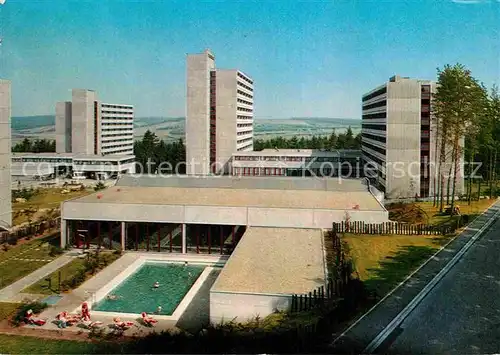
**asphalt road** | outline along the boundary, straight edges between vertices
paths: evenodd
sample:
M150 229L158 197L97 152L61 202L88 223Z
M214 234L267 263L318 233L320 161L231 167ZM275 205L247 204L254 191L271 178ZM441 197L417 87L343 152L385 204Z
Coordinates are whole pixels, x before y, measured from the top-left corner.
M444 277L400 326L375 353L422 354L465 353L469 354L500 353L500 222L498 218L491 227L468 251L463 257Z

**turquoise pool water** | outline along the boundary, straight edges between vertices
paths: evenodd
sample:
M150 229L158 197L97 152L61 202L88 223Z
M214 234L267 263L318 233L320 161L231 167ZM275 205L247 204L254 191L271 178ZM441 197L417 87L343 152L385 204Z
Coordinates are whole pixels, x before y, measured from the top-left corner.
M168 263L145 263L133 274L126 279L106 296L114 295L118 298L114 299L105 298L92 307L95 311L103 311L123 313L134 313L138 314L145 312L153 314L157 311L158 306L162 307L161 312L155 314L166 315L172 315L176 308L205 268L205 266L199 265L188 265ZM160 286L157 288L153 288L154 282L159 282Z

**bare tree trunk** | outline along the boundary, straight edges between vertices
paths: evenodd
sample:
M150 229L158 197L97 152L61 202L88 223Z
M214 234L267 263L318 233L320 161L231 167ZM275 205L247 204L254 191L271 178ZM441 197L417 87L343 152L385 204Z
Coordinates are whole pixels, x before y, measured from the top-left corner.
M493 149L489 149L490 156L489 167L489 186L490 192L489 194L490 200L493 196L493 156Z
M438 157L439 139L439 130L440 126L438 118L436 121L436 130L434 135L435 143L434 155L435 154L434 160L435 166L433 170L433 190L434 188L433 195L434 193L433 200L433 207L437 206L438 202L439 192L439 183L438 179L440 171L440 166Z
M441 144L439 160L440 161L439 168L440 189L439 208L440 213L444 212L443 211L443 203L444 195L443 197L444 185L444 176L442 171L443 169L443 163L445 162L446 144L446 132L445 130L441 133L443 133L441 137Z
M460 157L459 137L460 136L456 135L454 144L453 153L454 151L453 158L452 157L454 167L452 185L451 207L451 214L453 217L454 211L455 194L456 188L457 174L460 161L459 157Z
M495 192L494 196L498 196L497 179L497 173L496 175L497 168L496 163L497 165L497 157L498 149L499 148L495 147L495 150L493 162L493 168L494 192Z
M472 194L472 169L473 162L475 154L475 150L474 147L470 153L469 160L469 167L468 172L469 170L468 177L467 195L468 205L470 205L471 204Z
M454 167L454 160L455 148L453 148L451 160L450 165L450 167L448 171L447 183L446 200L446 204L449 205L450 203L450 190L452 182L452 174Z

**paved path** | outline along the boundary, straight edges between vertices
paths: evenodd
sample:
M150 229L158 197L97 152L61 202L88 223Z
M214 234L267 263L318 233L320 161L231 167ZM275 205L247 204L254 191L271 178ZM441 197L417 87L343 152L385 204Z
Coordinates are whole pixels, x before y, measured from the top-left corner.
M357 323L343 334L333 334L332 353L361 353L366 347L419 293L460 250L489 219L493 217L500 208L500 200L485 213L472 222L470 226L456 238L445 248L432 259L401 287L366 315ZM409 351L399 348L399 353L409 353ZM498 229L498 223L495 227ZM495 230L493 227L489 230Z
M47 264L35 271L21 279L6 287L0 290L0 301L5 302L11 300L16 300L16 295L24 289L29 286L33 284L70 262L74 257L66 254L65 254Z
M403 323L387 343L375 352L379 353L447 354L477 354L498 353L500 349L500 228L500 220L497 220L487 234L477 241L458 263L424 299Z

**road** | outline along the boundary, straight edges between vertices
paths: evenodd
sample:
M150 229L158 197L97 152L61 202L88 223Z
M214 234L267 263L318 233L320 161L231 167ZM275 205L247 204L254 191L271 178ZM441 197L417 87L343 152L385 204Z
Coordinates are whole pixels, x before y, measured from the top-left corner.
M478 353L500 353L500 222L498 218L492 226L468 251L463 257L444 277L390 337L375 353L383 353L400 354L404 353L419 354L466 353L471 354Z

